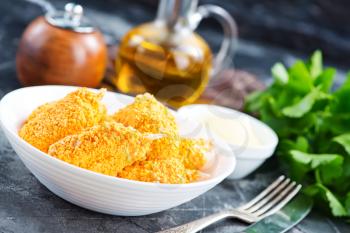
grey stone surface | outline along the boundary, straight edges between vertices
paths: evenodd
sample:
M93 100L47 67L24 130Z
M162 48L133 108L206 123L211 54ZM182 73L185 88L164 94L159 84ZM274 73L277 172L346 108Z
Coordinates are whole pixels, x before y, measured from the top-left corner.
M245 202L254 196L281 172L275 158L269 160L258 171L246 178L238 181L226 180L216 187L205 194L185 204L160 213L139 217L120 217L101 214L86 210L71 204L56 196L39 183L36 179L26 168L14 152L1 131L0 132L0 232L8 233L13 232L26 232L30 233L41 232L87 232L152 232L178 225L223 209L235 207ZM0 6L0 65L0 98L11 90L21 87L16 79L15 68L15 50L22 30L28 22L40 13L39 9L17 0L15 5L8 1L1 1ZM288 64L294 61L296 57L304 54L296 54L285 50L248 41L241 41L239 49L233 63L237 67L251 71L267 82L269 82L269 68L276 61L283 61ZM106 14L98 9L87 9L87 13L92 16L107 35L110 41L116 40L135 22L151 19L149 14L143 15L132 21L132 16L123 14L121 10L116 10L118 14ZM322 232L349 232L350 226L344 221L330 218L315 209L311 214L296 227L290 231L291 233ZM204 230L202 232L218 232L229 233L242 231L246 225L233 220L226 220ZM215 48L218 44L219 34L207 28L203 28L202 33ZM136 5L133 9L134 15L140 15L143 9ZM341 82L344 73L340 72L337 80ZM54 1L59 5L65 1ZM26 7L25 14L22 9Z

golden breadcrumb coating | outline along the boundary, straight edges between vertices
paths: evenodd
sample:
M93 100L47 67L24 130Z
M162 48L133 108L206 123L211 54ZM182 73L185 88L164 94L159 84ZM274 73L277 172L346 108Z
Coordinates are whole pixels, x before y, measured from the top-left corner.
M48 152L50 155L77 166L107 175L115 176L125 167L132 164L136 161L145 159L146 153L150 147L151 140L145 137L145 135L130 127L126 127L119 123L113 122L106 122L85 130L77 134L68 136L50 146Z
M178 136L165 135L161 138L153 140L149 151L147 154L147 160L164 159L172 158L172 157L180 159L182 162L182 160L179 153L180 145L180 137Z
M148 152L147 155L147 160L137 162L124 168L122 172L117 175L120 177L135 180L149 182L170 183L177 184L195 182L199 177L199 170L206 164L206 154L212 149L212 145L209 141L202 139L195 139L175 137L165 137L157 140L158 144L152 143L153 148L151 149L152 153ZM154 147L154 145L160 145L158 149L164 151L158 152ZM177 143L175 147L173 143ZM174 148L178 150L174 152Z
M176 122L174 117L168 109L154 98L154 96L148 93L141 95L137 95L134 102L116 112L113 117L116 121L121 123L127 126L133 127L141 132L146 133L163 133L173 135L178 134L178 130Z
M86 128L91 127L103 121L106 115L106 107L100 103L100 101L104 95L105 90L101 90L100 92L96 93L90 91L86 88L80 88L75 91L70 93L62 99L60 100L45 104L34 110L20 130L19 132L19 136L29 143L43 152L47 152L50 145L63 138L68 135L77 133Z
M173 184L181 184L188 183L196 179L197 179L198 173L197 171L187 171L182 163L179 159L173 158L162 160L150 160L138 162L124 168L123 171L118 174L118 177L134 180L148 182L164 183Z
M178 155L180 142L178 135L178 129L175 118L169 110L162 104L155 99L153 95L148 93L136 96L135 101L129 105L121 109L112 116L116 121L128 126L133 127L141 132L146 133L163 134L166 136L160 139L154 140L148 153L147 158L150 159L164 159Z
M202 139L181 138L180 149L180 156L183 157L183 162L186 169L193 169L198 170L202 168L204 166L206 162L206 158L205 154L209 152L212 148L212 144L209 141Z

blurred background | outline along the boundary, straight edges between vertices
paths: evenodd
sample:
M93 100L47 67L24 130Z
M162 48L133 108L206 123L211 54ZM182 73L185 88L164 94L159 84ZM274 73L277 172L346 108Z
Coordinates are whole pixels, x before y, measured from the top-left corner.
M267 80L269 76L269 70L272 64L280 60L286 63L292 63L296 57L305 57L317 48L323 51L326 63L345 70L349 68L350 52L350 32L348 12L350 8L350 2L345 0L266 0L262 1L256 0L200 0L198 4L216 4L228 10L235 19L239 30L239 46L235 57L231 64L236 67L253 73L263 80ZM78 0L74 2L81 4L84 8L87 16L93 20L106 36L107 43L115 45L126 31L132 27L144 22L153 20L156 13L158 0ZM42 9L34 4L23 0L0 1L0 67L2 79L7 78L14 79L15 73L15 53L21 35L27 25L36 17L43 14ZM198 31L209 43L214 51L218 49L221 39L221 29L215 21L208 19L202 23ZM66 0L51 0L52 5L62 10ZM14 80L12 85L18 85L17 81Z

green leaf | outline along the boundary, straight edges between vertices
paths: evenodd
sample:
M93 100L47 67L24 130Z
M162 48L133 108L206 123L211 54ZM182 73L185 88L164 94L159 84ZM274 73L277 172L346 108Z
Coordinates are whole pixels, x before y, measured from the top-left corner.
M339 160L336 162L342 164L343 160L343 158L341 155L335 154L312 154L306 153L296 150L291 150L290 153L295 161L304 164L309 164L312 169L314 169L322 165L328 164L336 160Z
M310 163L312 159L309 155L309 154L299 151L295 150L291 150L290 153L294 159L296 161L300 163L305 164L305 165Z
M282 109L282 113L286 116L295 118L299 118L301 117L311 110L316 100L320 98L320 92L317 90L319 89L314 89L308 94L298 102L290 106L286 107Z
M350 73L348 73L346 80L340 88L334 92L333 96L335 97L336 101L334 101L330 107L332 111L332 112L337 113L345 114L346 113L350 113Z
M301 94L306 94L312 90L313 86L313 81L305 64L303 61L296 61L293 66L289 69L289 76L288 87L296 93Z
M272 75L278 83L284 84L288 83L289 77L288 72L284 65L281 63L277 63L272 67L271 71Z
M334 138L333 137L333 141L337 142L338 143L342 146L343 146L346 151L348 154L349 156L350 154L350 133L344 133L346 134L342 134Z
M339 216L339 217L348 215L348 213L345 208L335 195L327 188L324 186L320 184L319 185L319 186L323 191L328 201L333 215L335 216Z
M280 144L281 148L282 146L284 151L296 150L304 152L307 152L309 147L309 144L306 138L302 136L298 136L296 140L295 141L288 139L283 139Z
M343 112L339 112L332 110L330 111L333 111L330 116L324 119L324 128L329 131L332 132L334 138L334 136L335 136L349 132L350 132L350 112L348 113L345 112L345 109Z
M323 68L322 55L321 51L317 50L318 51L315 51L311 57L310 62L310 74L313 79L316 79L322 72Z
M306 152L308 151L308 146L309 146L308 142L306 138L302 136L298 136L298 137L294 146L295 149L296 147L299 151Z
M273 115L278 116L280 115L280 111L279 110L276 102L274 98L270 96L266 98L266 104L269 105L271 112Z
M328 93L330 91L333 84L334 76L335 78L336 70L333 68L327 68L318 76L314 82L315 87L316 86L320 86L320 88L323 92L327 92Z
M292 179L298 182L304 182L306 174L310 171L310 169L308 165L296 162L292 160L293 161L289 162L290 168L290 175Z
M257 112L262 106L264 102L264 98L266 95L266 93L261 91L256 91L247 96L245 101L245 105L244 107L246 111L253 112Z
M304 189L304 193L310 196L314 196L318 195L323 198L327 203L328 201L328 205L333 215L339 217L344 216L348 216L348 212L345 207L332 191L327 188L327 187L320 183L316 183L316 184L311 185Z
M277 88L274 88L273 93L271 93L271 97L274 98L274 102L275 102L279 112L282 114L281 112L282 108L283 108L292 104L296 101L300 100L302 96L300 95L296 95L291 91L287 88L283 88L281 91L281 89L276 87ZM275 89L278 89L279 90L275 90Z
M320 189L317 185L316 183L315 185L311 185L305 188L304 189L304 193L305 193L309 196L314 196L319 193Z
M343 167L343 174L345 179L350 179L350 157L348 156L344 158ZM350 183L349 184L350 186Z
M338 178L342 176L343 172L343 166L342 166L344 161L343 157L338 157L328 162L323 164L319 167L320 174L322 178L323 183L326 184L333 184L334 181Z
M350 192L348 193L347 193L346 197L345 206L349 215L350 215Z

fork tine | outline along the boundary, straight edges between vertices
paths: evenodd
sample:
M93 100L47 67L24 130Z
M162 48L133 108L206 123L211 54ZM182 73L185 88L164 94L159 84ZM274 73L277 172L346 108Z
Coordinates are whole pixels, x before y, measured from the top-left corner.
M256 211L262 207L267 203L270 201L277 195L286 187L288 186L291 180L288 178L285 180L279 185L271 192L266 196L258 202L249 208L247 209L244 210L251 213L252 213Z
M277 195L276 195L274 199L273 199L261 208L254 212L255 215L258 216L262 215L263 214L274 206L284 198L288 193L291 190L296 186L296 182L292 182L281 192Z
M302 187L303 186L299 184L292 192L287 195L281 202L271 209L264 214L260 216L259 217L259 218L263 218L267 216L271 215L275 213L285 206L300 190Z
M250 208L253 205L259 201L264 197L278 186L285 178L286 177L282 175L279 177L270 185L258 195L253 199L247 203L243 205L236 209L241 210L242 210Z

